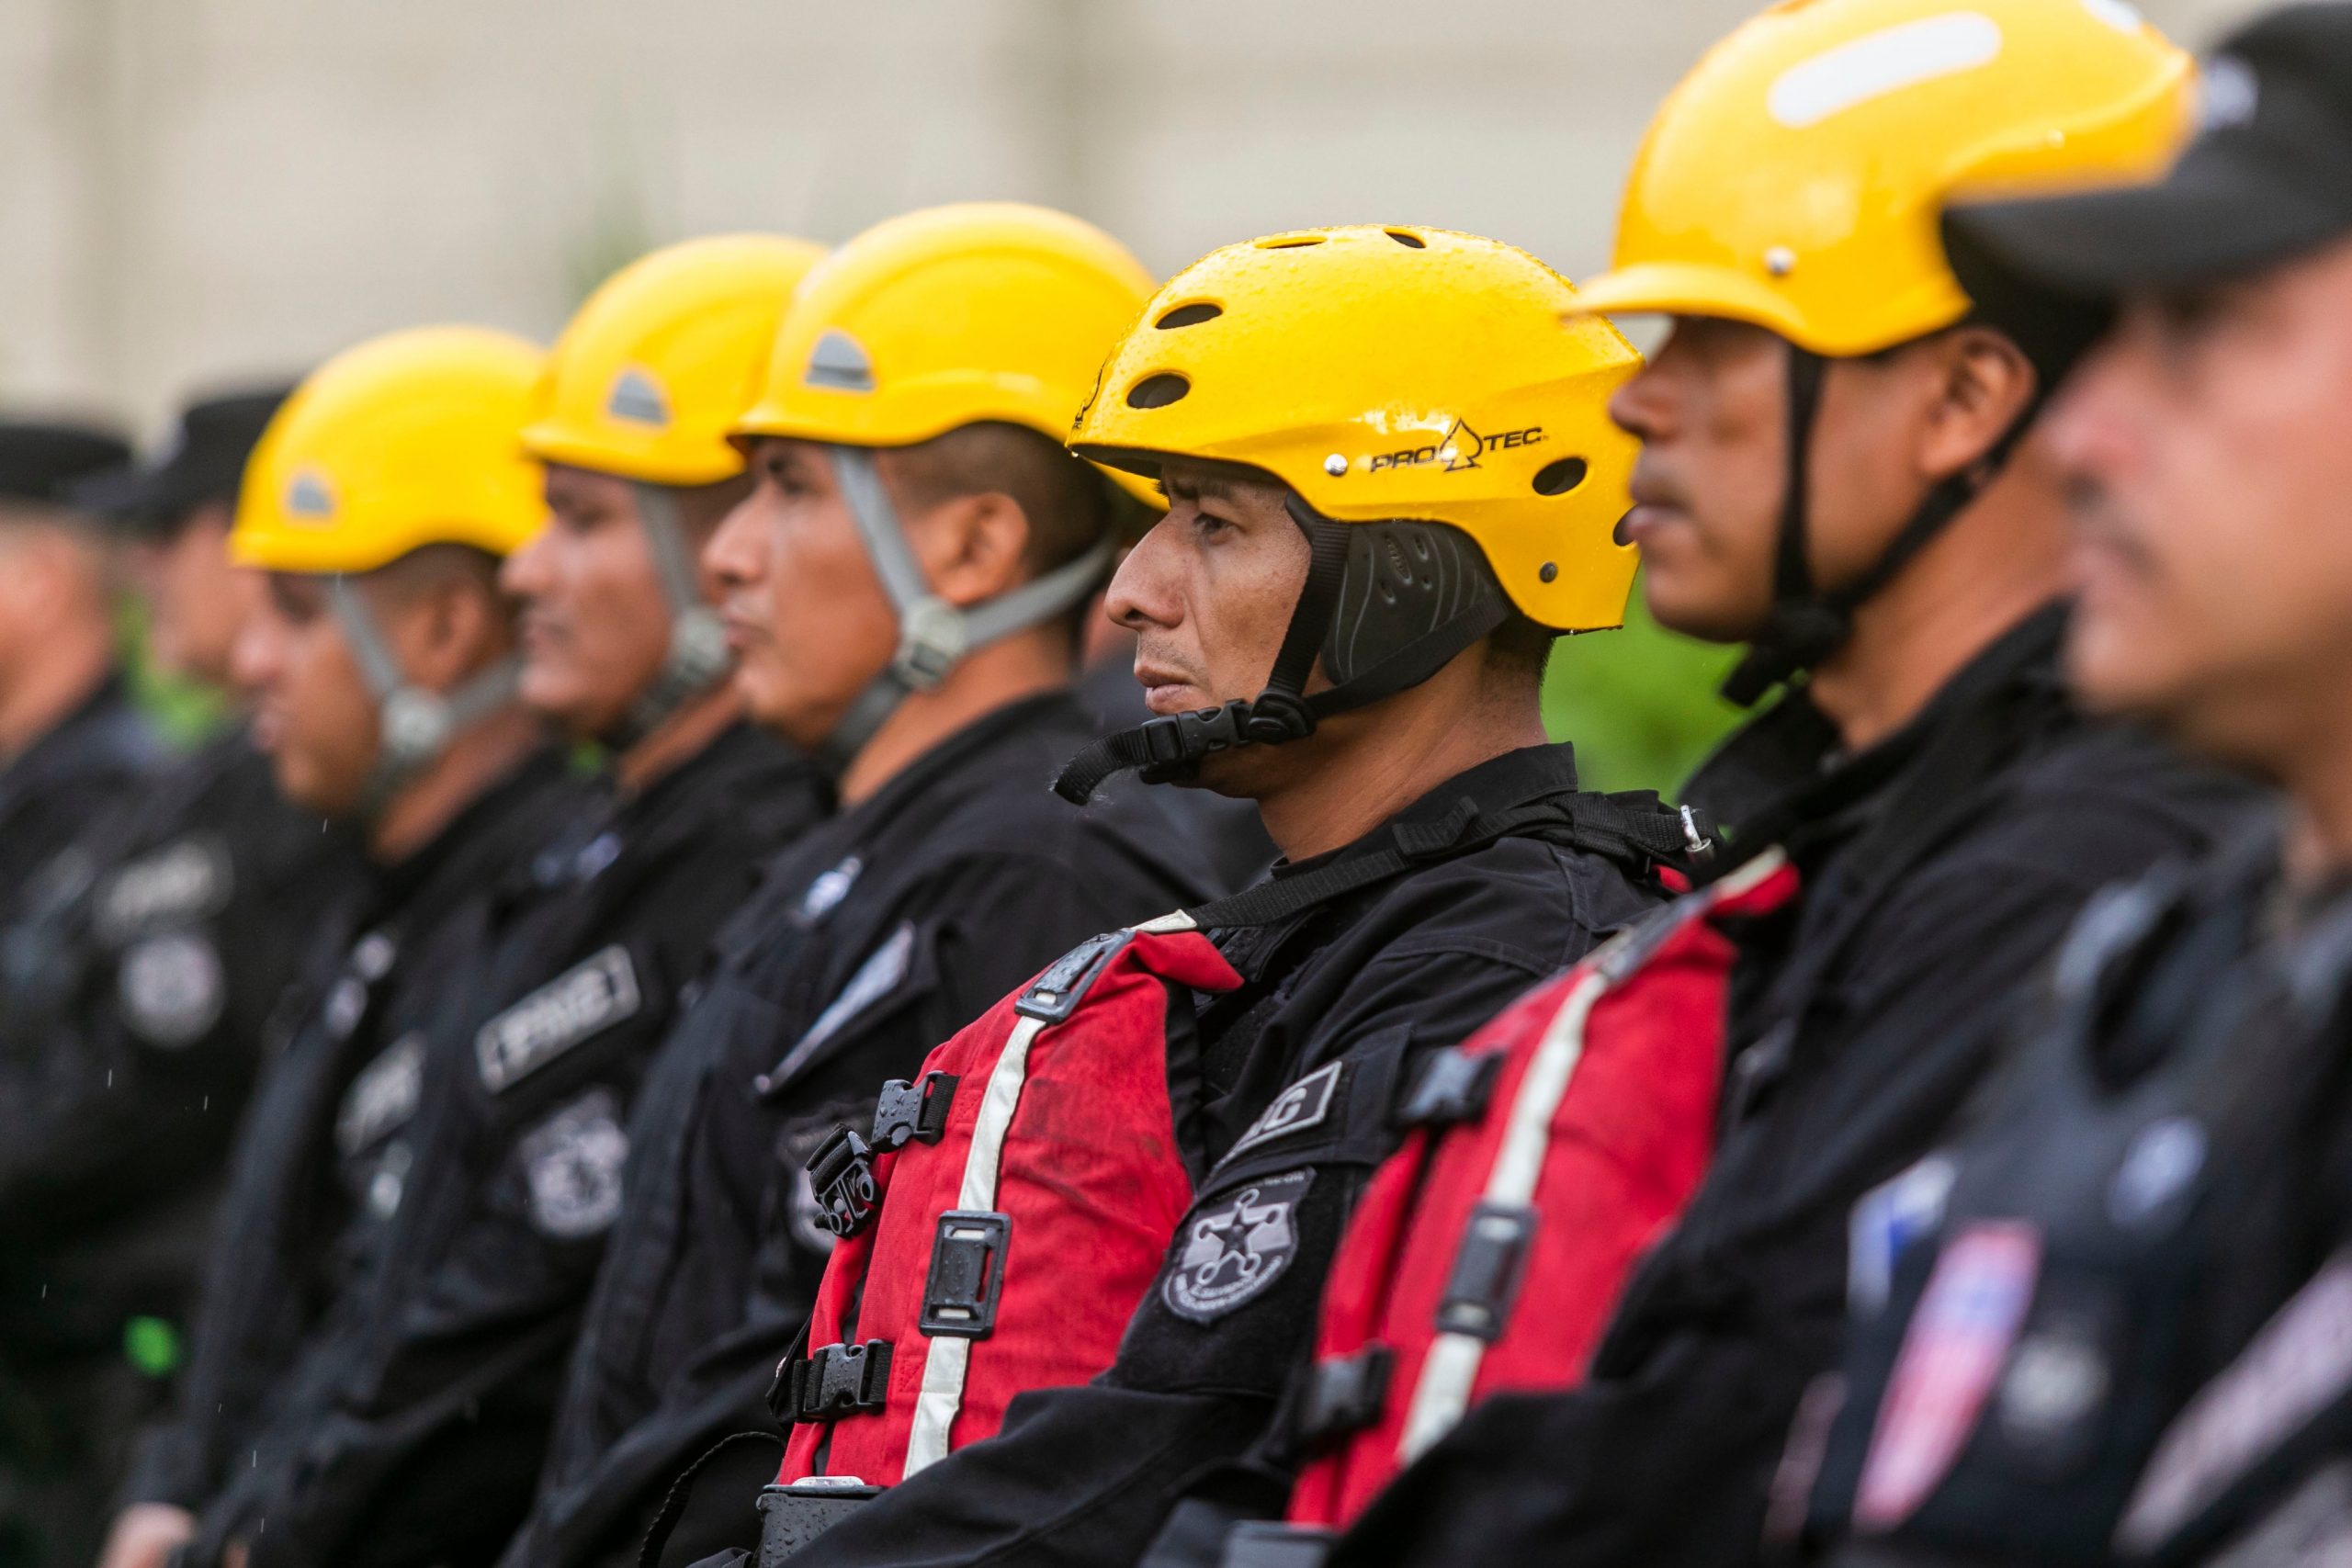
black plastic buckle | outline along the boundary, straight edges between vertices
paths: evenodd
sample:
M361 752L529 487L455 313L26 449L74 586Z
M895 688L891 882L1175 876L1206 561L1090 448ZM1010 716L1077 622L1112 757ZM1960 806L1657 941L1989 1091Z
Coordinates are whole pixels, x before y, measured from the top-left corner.
M865 1140L846 1125L837 1125L805 1162L820 1211L820 1223L838 1238L852 1237L871 1220L876 1208L876 1191L872 1162L872 1150Z
M1535 1220L1534 1211L1525 1205L1482 1202L1473 1212L1461 1240L1435 1319L1436 1328L1491 1342L1500 1337L1521 1280Z
M1110 959L1132 940L1132 932L1123 930L1091 937L1056 961L1014 999L1017 1013L1051 1023L1063 1021L1079 1007L1091 985Z
M755 1506L762 1517L762 1540L755 1568L782 1568L826 1530L882 1494L884 1488L852 1478L811 1477L798 1483L768 1484L758 1497Z
M1271 1520L1244 1520L1236 1522L1227 1536L1218 1568L1319 1568L1328 1559L1338 1539L1336 1533L1324 1528Z
M1396 1114L1396 1122L1404 1126L1441 1125L1474 1122L1483 1115L1504 1059L1504 1052L1491 1049L1475 1051L1451 1046L1435 1053Z
M1298 1435L1304 1443L1318 1446L1373 1427L1378 1422L1385 1407L1394 1368L1394 1353L1384 1345L1369 1345L1354 1355L1320 1359L1311 1368L1298 1423Z
M871 1145L877 1150L895 1151L914 1139L935 1145L944 1136L951 1103L960 1079L957 1075L936 1070L925 1073L919 1083L895 1079L886 1082L878 1098L870 1137Z
M1246 743L1247 729L1251 705L1247 700L1236 699L1220 705L1148 719L1139 729L1152 766L1188 761Z
M892 1352L891 1342L876 1338L857 1345L832 1344L815 1349L804 1358L788 1358L779 1364L768 1395L769 1407L781 1424L830 1421L853 1413L881 1411L885 1405Z
M1010 1226L1009 1215L995 1212L948 1211L938 1219L919 1329L928 1336L982 1339L993 1331L1002 1288L1004 1255Z

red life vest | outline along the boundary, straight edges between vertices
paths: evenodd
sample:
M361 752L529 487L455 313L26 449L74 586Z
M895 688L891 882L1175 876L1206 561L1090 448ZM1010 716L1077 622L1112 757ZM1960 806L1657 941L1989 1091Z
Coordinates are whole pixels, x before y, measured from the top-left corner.
M1735 951L1722 921L1771 911L1794 896L1796 874L1775 851L1661 911L1523 998L1462 1045L1437 1057L1410 1093L1400 1118L1415 1128L1369 1185L1334 1259L1300 1425L1313 1456L1293 1493L1291 1526L1320 1531L1345 1528L1404 1464L1446 1433L1474 1402L1498 1391L1555 1390L1575 1385L1636 1258L1679 1213L1706 1168L1716 1114L1725 985Z
M886 1086L870 1141L839 1129L809 1164L829 1226L844 1236L827 1265L809 1325L810 1354L781 1369L778 1416L795 1421L779 1482L828 1474L887 1486L997 1429L1015 1393L1085 1382L1111 1363L1129 1316L1159 1271L1166 1246L1193 1197L1170 1107L1165 1050L1136 1049L1139 1041L1165 1040L1170 1006L1190 1008L1189 991L1231 991L1242 980L1207 939L1179 916L1086 942L933 1052L919 1079ZM993 1335L998 1319L1052 1325L1052 1333ZM1083 1260L1085 1290L1069 1290L1071 1261Z
M1390 847L1086 942L932 1053L919 1079L886 1085L869 1138L839 1128L808 1162L827 1226L841 1237L818 1290L805 1354L780 1366L770 1405L791 1430L768 1521L771 1540L801 1540L848 1505L999 1430L1010 1402L1022 1392L1085 1382L1111 1365L1129 1319L1158 1275L1193 1193L1177 1134L1169 1079L1170 1013L1191 1011L1192 993L1234 991L1244 982L1202 930L1261 925L1509 836L1531 836L1606 855L1646 873L1706 844L1700 821L1642 795L1550 798L1488 818L1464 808L1437 823L1393 827Z

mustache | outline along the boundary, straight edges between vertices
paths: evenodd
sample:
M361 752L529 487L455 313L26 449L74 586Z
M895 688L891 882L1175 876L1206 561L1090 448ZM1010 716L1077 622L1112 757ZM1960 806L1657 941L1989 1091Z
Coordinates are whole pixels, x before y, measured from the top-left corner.
M2092 474L2070 470L2062 478L2062 498L2071 523L2078 531L2103 538L2136 533L2132 518L2108 486Z
M1130 669L1139 681L1146 671L1158 677L1205 688L1205 676L1186 659L1156 649L1139 639Z
M2062 479L2062 492L2070 528L2077 542L2091 545L2144 567L2155 559L2146 546L2139 519L2106 485L2091 475L2070 472Z
M1645 454L1637 460L1629 480L1629 491L1636 504L1657 504L1685 510L1690 506L1686 491L1654 459Z

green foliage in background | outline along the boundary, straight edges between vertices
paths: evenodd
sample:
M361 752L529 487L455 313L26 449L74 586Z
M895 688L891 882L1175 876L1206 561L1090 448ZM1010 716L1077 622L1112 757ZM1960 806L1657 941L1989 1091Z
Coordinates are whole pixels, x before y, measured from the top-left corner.
M169 677L155 668L147 654L145 606L135 595L122 595L117 612L118 642L134 701L150 716L169 743L183 750L193 750L227 720L228 710L220 695L207 685Z
M1545 681L1544 709L1547 729L1555 738L1575 743L1583 787L1605 790L1652 788L1671 798L1686 774L1742 714L1715 694L1737 650L1698 642L1666 630L1649 617L1637 587L1623 628L1562 638L1555 646Z
M1624 628L1560 639L1545 677L1544 716L1551 736L1574 742L1585 787L1604 790L1652 788L1670 797L1689 772L1741 715L1714 694L1736 652L1668 632L1648 616L1637 588ZM120 615L121 643L134 695L174 744L192 749L227 719L227 709L209 688L164 676L144 657L144 615L135 600L127 601Z

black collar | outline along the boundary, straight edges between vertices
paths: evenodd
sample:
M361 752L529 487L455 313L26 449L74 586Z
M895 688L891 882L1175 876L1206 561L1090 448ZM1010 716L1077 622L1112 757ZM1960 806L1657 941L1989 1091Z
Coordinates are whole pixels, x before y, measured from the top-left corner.
M516 855L552 838L568 824L562 818L578 803L560 786L572 767L567 747L549 745L539 748L471 799L427 842L393 863L378 866L368 924L374 924L421 901L464 884L494 882ZM551 809L559 819L545 819Z
M1432 826L1457 813L1465 802L1485 818L1550 796L1577 793L1577 776L1573 745L1561 742L1516 749L1477 764L1434 787L1366 833L1344 846L1299 861L1279 860L1271 870L1272 878L1282 879L1329 865L1391 851L1396 841L1395 829L1400 826Z
M1835 727L1801 690L1792 691L1763 714L1736 730L1686 783L1681 797L1731 826L1739 843L1751 851L1781 840L1800 825L1838 817L1877 795L1922 752L1931 739L1989 704L2006 702L2025 692L2058 693L2064 688L2056 667L2069 609L2062 602L2035 610L1996 637L1940 687L1920 713L1894 733L1856 755L1844 752Z
M1009 702L968 722L899 771L867 799L841 812L854 844L870 843L944 787L956 786L967 775L978 777L990 754L1024 745L1039 728L1056 724L1082 733L1087 720L1070 688L1059 687Z

